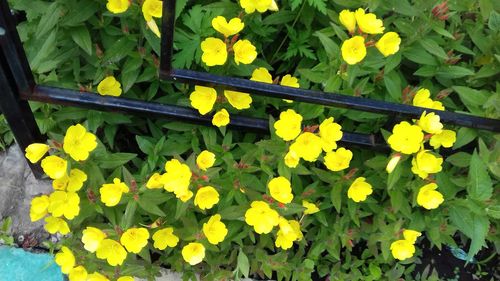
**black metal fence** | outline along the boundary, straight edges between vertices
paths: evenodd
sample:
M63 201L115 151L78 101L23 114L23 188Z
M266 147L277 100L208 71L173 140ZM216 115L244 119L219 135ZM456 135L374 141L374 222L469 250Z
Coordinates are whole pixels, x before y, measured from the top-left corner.
M21 149L25 149L32 142L43 142L44 138L40 133L28 103L29 100L62 105L83 107L96 110L119 112L139 115L148 118L168 118L182 121L211 125L211 116L200 116L195 109L173 105L161 104L131 99L96 95L83 94L79 91L36 85L28 61L16 29L16 21L8 5L7 0L0 0L0 108L3 112ZM199 85L221 86L225 88L275 98L286 99L327 106L341 107L384 114L399 118L418 118L424 111L434 112L440 116L443 123L500 132L500 120L491 119L445 111L441 111L357 97L287 87L256 82L244 79L220 76L202 72L172 68L173 42L175 27L175 0L163 0L163 7L161 47L160 79ZM232 115L229 126L265 133L269 132L268 121L264 119ZM345 132L342 142L353 145L360 145L378 149L385 147L380 136ZM40 176L42 172L39 166L31 165L35 175Z

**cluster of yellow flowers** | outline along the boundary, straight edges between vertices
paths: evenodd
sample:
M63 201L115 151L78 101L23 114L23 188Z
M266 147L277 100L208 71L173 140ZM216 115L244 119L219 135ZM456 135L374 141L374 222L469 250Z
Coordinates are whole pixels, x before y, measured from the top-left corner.
M250 207L245 214L245 222L249 225L253 227L255 232L259 234L267 234L271 232L274 227L278 226L278 230L276 234L275 246L285 250L289 249L293 246L293 242L297 242L302 240L303 236L301 229L300 222L294 219L288 220L282 216L265 201L253 201ZM268 183L268 187L273 198L282 204L286 204L291 202L293 198L290 182L285 177L278 177L273 179ZM319 211L319 208L313 203L308 202L304 200L303 205L305 209L303 215L313 214Z
M337 143L343 136L340 125L334 122L333 116L325 120L319 125L319 133L313 133L318 126L312 126L302 130L302 123L303 117L292 109L280 113L280 118L274 123L274 127L276 135L285 141L293 141L288 150L284 158L286 165L291 168L295 168L299 163L301 158L309 162L315 162L324 150L325 154L324 163L329 170L334 171L340 171L348 168L352 157L352 152L344 148L337 148Z
M85 267L81 265L77 265L75 254L67 247L63 246L59 252L55 256L55 261L61 268L62 273L67 274L69 281L80 281L84 280L89 281L109 281L108 277L98 272L94 272L89 274ZM107 235L101 232L97 229L95 229L101 233L99 233L100 239L97 245L101 245L108 244L108 245L103 247L116 247L116 244L108 243L105 238ZM109 248L105 249L101 246L98 247L104 249L100 251L108 251L108 254L117 254L120 256L121 252L116 249L120 249L124 251L120 244L117 245L121 248ZM130 276L121 276L116 279L116 281L133 281L134 278ZM90 252L96 252L95 248L94 250ZM86 250L88 245L86 244ZM116 241L110 240L114 242Z
M142 4L142 13L147 25L151 30L154 34L160 37L160 32L156 22L154 18L162 18L162 1L158 0L145 0ZM125 13L129 8L132 2L133 1L127 0L108 0L106 6L109 11L115 14Z
M412 161L412 172L424 180L428 178L430 174L439 173L442 169L443 158L438 155L425 148L425 144L428 140L430 145L436 150L442 146L447 148L452 147L456 139L456 135L455 131L443 129L443 125L440 121L440 117L433 112L428 113L424 112L418 120L413 125L405 121L394 126L392 135L388 138L388 142L392 149L400 153L393 155L387 166L387 171L391 174L403 155L399 154L414 155ZM430 183L420 188L417 198L417 203L427 209L436 209L444 200L442 194L435 190L438 186L434 183ZM416 94L414 98L413 103L420 106L429 107L440 110L444 108L440 102L432 101L429 97L429 91L426 89L420 89Z
M48 195L43 195L33 198L30 209L30 216L32 221L37 221L44 218L46 223L44 227L50 234L60 233L64 235L70 232L69 226L63 217L69 220L73 219L80 213L80 198L77 193L83 186L87 179L87 174L69 163L65 156L67 155L75 161L84 161L89 157L89 153L95 149L97 145L95 134L88 132L82 125L78 124L68 128L62 145L54 142L53 148L63 157L52 155L43 158L51 147L47 144L37 143L32 144L27 147L25 156L34 164L42 159L41 164L43 170L53 181L54 192Z
M414 124L404 121L394 126L392 133L387 141L391 148L397 152L391 157L386 168L388 173L392 173L404 155L413 155L411 171L420 178L429 182L419 189L416 200L418 205L428 210L437 209L444 201L444 196L437 190L438 186L429 175L440 172L442 169L443 158L437 153L425 148L425 144L427 143L436 150L442 147L448 148L452 147L456 140L456 132L444 129L439 116L433 112L428 113L424 112L418 120L413 120ZM420 232L405 230L403 233L405 239L393 242L391 246L391 250L395 258L401 260L412 257L415 251L414 245L416 237L420 236ZM438 110L445 110L441 102L432 100L428 89L422 88L417 91L413 99L413 105Z
M403 231L403 235L404 239L398 240L393 242L390 247L393 257L399 260L404 260L412 257L416 250L414 245L416 242L417 238L421 236L420 232L413 230L407 229Z
M224 41L218 38L212 37L207 38L201 43L202 57L202 61L208 66L224 65L227 61L228 53L233 52L234 54L234 60L236 64L250 64L257 58L257 52L255 47L249 40L239 39L239 34L243 29L245 25L240 18L233 18L228 22L224 16L218 16L212 20L212 27L224 36Z
M202 116L213 110L214 106L218 99L217 91L214 88L201 86L195 86L195 90L190 95L191 106L196 109ZM249 94L236 91L224 90L224 97L232 107L238 110L248 109L253 101L251 96ZM254 70L250 79L250 80L264 83L273 84L274 82L271 75L267 69L261 67ZM230 121L230 115L226 109L222 108L213 115L212 122L213 125L219 127L226 126ZM280 85L297 88L300 87L297 78L287 73L281 80ZM285 100L287 102L291 102L293 101Z
M352 37L349 39L344 41L341 47L342 57L350 65L356 64L362 61L368 52L366 48L374 45L385 57L392 55L399 51L401 40L399 36L396 32L387 32L376 42L367 36L383 33L385 29L382 20L378 19L374 13L365 13L364 9L360 8L353 12L349 10L343 10L339 15L339 20L349 32ZM360 35L355 35L357 31ZM369 42L365 42L368 38Z
M192 182L197 180L208 181L208 176L204 175L199 175L192 172L188 165L182 163L176 159L172 159L165 164L165 173L162 174L158 173L153 174L147 182L146 187L150 189L157 189L164 188L166 191L174 193L179 200L186 202L193 197L193 193L189 188ZM202 231L210 244L216 245L224 240L228 232L226 225L221 221L222 217L219 213L211 216L207 222L203 224ZM203 210L208 210L214 207L219 201L219 194L216 188L209 185L203 186L201 183L205 184L205 182L198 182L199 186L194 199L194 205ZM185 261L192 265L200 263L205 256L205 246L199 242L192 242L182 248L182 255ZM204 150L197 156L196 161L197 166L201 174L213 166L216 160L215 154L209 151ZM173 229L170 229L168 234L172 235ZM172 242L168 247L175 247Z

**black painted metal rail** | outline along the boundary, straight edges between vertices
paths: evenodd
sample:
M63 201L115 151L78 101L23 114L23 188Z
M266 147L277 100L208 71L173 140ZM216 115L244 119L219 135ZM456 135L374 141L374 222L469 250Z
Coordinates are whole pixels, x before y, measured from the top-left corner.
M96 110L134 114L150 118L165 118L207 125L211 124L211 116L201 116L194 109L172 105L161 104L123 98L107 97L66 89L36 85L18 34L16 28L16 22L11 12L6 0L0 0L0 108L4 113L16 139L22 149L31 143L45 141L41 135L27 101L30 100L62 105L83 107ZM261 83L239 78L225 77L202 72L172 68L173 47L175 27L175 12L176 0L163 0L163 8L160 71L160 78L173 81L194 84L220 86L252 94L328 106L341 107L396 116L418 118L423 111L434 112L439 115L444 123L499 132L500 130L500 121L491 119L445 111L441 111L338 94L292 88ZM269 133L268 120L249 117L232 115L229 127L264 133ZM376 136L371 135L345 132L342 142L349 145L359 145L377 149L388 148ZM35 175L41 176L40 166L31 165Z

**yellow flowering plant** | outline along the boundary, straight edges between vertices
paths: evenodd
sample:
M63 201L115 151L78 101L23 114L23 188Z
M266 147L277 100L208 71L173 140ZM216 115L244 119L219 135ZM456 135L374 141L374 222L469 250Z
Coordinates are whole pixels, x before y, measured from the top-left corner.
M414 280L420 264L431 251L463 248L471 262L493 249L498 237L498 201L496 197L498 147L494 134L446 125L440 117L442 110L466 112L498 119L496 85L497 67L495 37L496 15L485 5L468 5L449 2L449 19L444 5L418 0L392 7L384 2L367 4L317 0L279 1L176 1L173 67L243 78L257 82L409 104L424 109L425 114L407 118L279 99L207 84L190 86L158 80L162 0L110 1L71 0L55 2L12 0L13 8L27 11L28 24L18 26L36 78L40 83L55 84L101 95L193 107L198 114L208 117L208 128L173 120L144 119L113 113L32 103L41 130L51 138L50 142L30 145L25 151L28 162L39 163L54 187L50 193L34 196L30 208L31 220L44 222L47 232L62 237L60 244L46 243L69 280L130 280L134 277L155 278L161 265L182 273L186 280L199 276L204 280L237 280L243 277L288 280L310 280L318 276L332 280ZM269 120L269 136L251 131L233 130L229 127L237 114ZM374 147L369 149L354 145L356 133L371 134Z

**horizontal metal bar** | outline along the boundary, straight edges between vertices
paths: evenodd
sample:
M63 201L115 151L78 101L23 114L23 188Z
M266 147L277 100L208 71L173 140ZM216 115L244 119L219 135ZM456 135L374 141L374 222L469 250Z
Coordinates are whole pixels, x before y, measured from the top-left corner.
M257 82L245 79L215 75L210 73L179 69L175 69L168 72L160 71L160 78L187 83L202 85L221 85L231 89L259 95L283 99L288 99L297 101L329 106L340 107L389 115L397 114L409 118L419 118L424 111L429 112L434 112L439 115L443 123L498 132L500 131L500 120L479 117L465 114L429 109L407 105L382 101L359 97L301 89Z
M148 118L165 118L205 125L211 125L212 116L201 116L196 110L186 107L148 102L131 99L106 96L101 96L93 93L81 92L73 90L43 86L35 86L33 93L30 95L24 95L23 98L25 99L47 103L58 104L68 106L74 106L87 108L95 110L117 112L134 114ZM236 115L231 115L229 127L246 130L268 135L269 131L268 119L254 118ZM386 143L377 142L375 136L363 134L344 132L341 142L347 144L354 145L367 146L379 150L387 150Z

